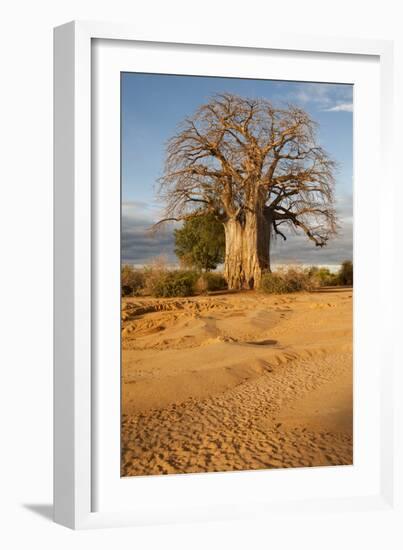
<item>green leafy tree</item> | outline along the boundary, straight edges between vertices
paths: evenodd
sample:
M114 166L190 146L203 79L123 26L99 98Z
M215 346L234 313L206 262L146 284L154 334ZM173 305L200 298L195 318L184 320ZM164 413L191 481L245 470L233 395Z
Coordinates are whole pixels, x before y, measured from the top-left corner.
M175 241L175 253L178 257L183 265L205 271L207 272L216 268L218 264L223 263L225 251L225 238L223 225L217 220L213 214L206 214L206 215L194 217L186 220L181 228L174 231Z
M353 263L350 261L344 261L342 264L338 275L339 279L339 284L343 285L347 285L349 286L353 285Z

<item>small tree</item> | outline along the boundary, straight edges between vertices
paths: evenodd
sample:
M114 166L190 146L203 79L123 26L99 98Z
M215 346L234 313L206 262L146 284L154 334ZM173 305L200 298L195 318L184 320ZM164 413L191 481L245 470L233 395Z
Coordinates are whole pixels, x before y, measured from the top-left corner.
M225 238L223 225L217 220L213 214L207 214L200 217L196 217L186 220L181 228L174 231L175 241L175 253L178 257L183 265L206 271L207 272L215 268L224 261L225 247Z
M338 276L339 280L339 284L344 285L349 285L349 286L353 285L353 265L352 261L344 261L341 266Z

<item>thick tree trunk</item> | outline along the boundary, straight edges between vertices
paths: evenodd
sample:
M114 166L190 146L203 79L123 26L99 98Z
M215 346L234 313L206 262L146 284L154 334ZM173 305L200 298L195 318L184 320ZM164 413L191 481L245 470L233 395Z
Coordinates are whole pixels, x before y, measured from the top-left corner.
M229 289L250 289L257 288L260 284L261 277L263 271L270 271L270 238L271 226L270 219L262 212L247 212L241 221L233 218L228 219L224 224L225 232L226 255L225 256L225 275Z

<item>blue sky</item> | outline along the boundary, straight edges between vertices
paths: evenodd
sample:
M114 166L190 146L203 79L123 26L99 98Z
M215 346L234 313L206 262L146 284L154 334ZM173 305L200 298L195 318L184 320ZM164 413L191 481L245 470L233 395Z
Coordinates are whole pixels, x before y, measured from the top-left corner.
M318 140L339 166L336 179L336 205L339 215L340 227L339 236L323 249L317 249L301 235L290 235L285 243L276 240L272 253L273 264L294 263L325 265L338 265L345 259L352 259L352 129L353 91L351 85L205 77L124 73L122 77L122 262L140 265L147 263L155 256L164 255L174 264L172 226L151 238L146 229L159 218L164 205L157 202L158 179L162 174L166 141L174 134L179 123L215 94L225 92L235 93L242 96L267 98L275 104L291 103L304 108L319 125Z

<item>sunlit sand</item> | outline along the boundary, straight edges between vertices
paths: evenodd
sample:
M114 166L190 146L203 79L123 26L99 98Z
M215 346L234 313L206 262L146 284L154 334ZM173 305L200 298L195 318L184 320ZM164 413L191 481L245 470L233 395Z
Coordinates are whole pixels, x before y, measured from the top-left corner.
M352 288L328 288L316 292L284 295L266 295L253 291L184 298L122 298L122 476L128 476L353 464L352 404Z

